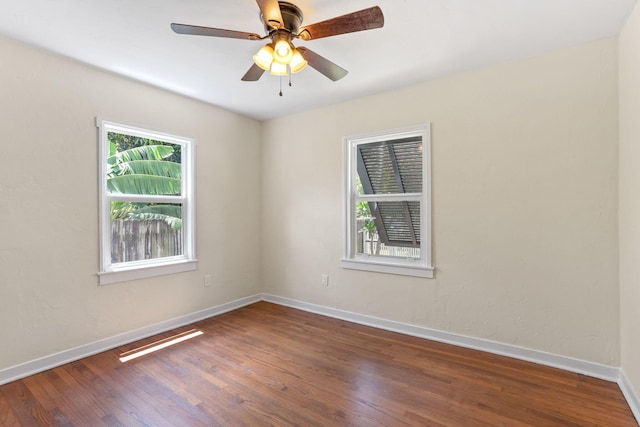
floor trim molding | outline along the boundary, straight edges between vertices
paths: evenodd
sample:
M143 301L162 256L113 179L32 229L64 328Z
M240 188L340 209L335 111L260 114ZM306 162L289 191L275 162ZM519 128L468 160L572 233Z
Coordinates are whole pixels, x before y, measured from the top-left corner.
M634 388L630 381L622 369L621 368L619 378L617 382L638 423L640 426L640 396L636 393Z
M1 370L0 371L0 385L4 384L96 354L105 351L151 336L234 310L261 301L261 295L257 294L213 307L134 330L96 341L91 343L33 360Z

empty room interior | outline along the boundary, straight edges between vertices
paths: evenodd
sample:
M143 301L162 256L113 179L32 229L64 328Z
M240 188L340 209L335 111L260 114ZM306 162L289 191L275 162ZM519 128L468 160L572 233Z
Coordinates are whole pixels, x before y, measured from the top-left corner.
M0 425L638 425L640 412L640 7L635 0L492 0L322 1L222 0L107 2L26 0L0 4L0 123L2 158L0 178Z

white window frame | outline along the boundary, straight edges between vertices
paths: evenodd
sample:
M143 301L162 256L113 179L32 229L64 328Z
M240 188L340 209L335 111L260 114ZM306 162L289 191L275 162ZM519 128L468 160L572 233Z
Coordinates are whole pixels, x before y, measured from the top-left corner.
M344 181L343 185L344 201L344 245L342 264L342 268L429 278L434 278L434 269L432 261L431 188L431 137L430 124L415 126L363 135L343 137L344 151ZM356 253L356 242L358 230L356 224L356 202L361 201L401 201L420 201L421 240L420 259L397 258ZM358 145L385 141L389 141L417 136L421 137L423 149L423 159L422 193L382 194L360 196L356 194L357 160L357 149Z
M195 139L165 133L105 120L99 117L95 120L99 131L99 187L100 207L99 212L100 234L100 259L99 284L102 285L158 276L196 270L197 264L195 249ZM112 194L107 190L107 159L109 148L107 132L114 132L181 145L182 190L180 196L167 196ZM112 201L128 201L130 200L155 202L182 203L183 255L113 264L111 260L111 238L110 207Z

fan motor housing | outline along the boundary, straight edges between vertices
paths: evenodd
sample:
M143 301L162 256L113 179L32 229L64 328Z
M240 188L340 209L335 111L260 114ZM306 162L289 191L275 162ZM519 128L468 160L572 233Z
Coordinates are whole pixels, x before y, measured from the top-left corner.
M293 34L297 34L299 28L303 20L303 14L300 8L291 3L283 1L278 1L282 17L284 29ZM264 24L265 32L269 34L275 30L266 22L262 13L260 13L260 19Z

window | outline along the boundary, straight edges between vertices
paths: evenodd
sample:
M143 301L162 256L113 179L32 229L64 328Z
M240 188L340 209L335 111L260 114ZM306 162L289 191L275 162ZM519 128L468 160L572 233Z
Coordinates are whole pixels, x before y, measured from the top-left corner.
M101 247L100 284L105 284L192 270L196 269L194 230L194 140L97 119L99 138L100 231Z
M430 125L415 127L369 135L345 138L345 245L342 266L347 268L432 278L434 270L431 261L430 133Z

